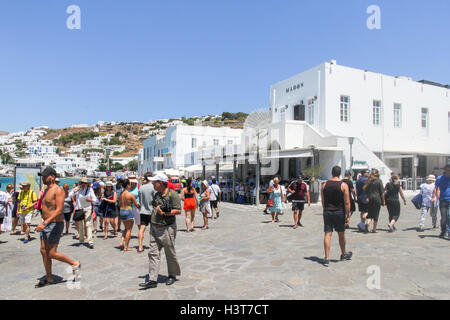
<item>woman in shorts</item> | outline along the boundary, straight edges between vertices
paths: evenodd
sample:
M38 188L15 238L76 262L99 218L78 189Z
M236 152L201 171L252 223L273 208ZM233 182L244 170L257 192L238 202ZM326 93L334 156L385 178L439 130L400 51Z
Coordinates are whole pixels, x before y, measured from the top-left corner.
M188 178L186 182L186 187L182 189L181 196L181 200L184 201L184 208L186 215L186 232L195 231L194 226L195 212L198 206L198 196L196 190L192 186L192 178Z
M140 209L140 205L138 204L136 199L134 195L129 192L131 188L131 184L129 179L125 179L123 182L124 191L122 193L119 200L120 206L120 218L126 228L123 232L121 240L120 247L123 248L123 251L132 251L129 247L129 243L131 236L131 231L133 227L134 221L133 205Z
M208 215L212 214L211 213L210 196L209 184L208 181L204 180L201 184L201 189L202 191L200 195L200 211L202 212L203 216L204 224L202 228L202 230L204 230L209 229L208 224Z
M65 193L65 197L63 207L63 213L65 221L66 233L65 231L64 235L68 235L69 234L70 222L72 214L74 210L74 201L72 197L70 197L69 193L69 185L64 183L63 188L63 189Z

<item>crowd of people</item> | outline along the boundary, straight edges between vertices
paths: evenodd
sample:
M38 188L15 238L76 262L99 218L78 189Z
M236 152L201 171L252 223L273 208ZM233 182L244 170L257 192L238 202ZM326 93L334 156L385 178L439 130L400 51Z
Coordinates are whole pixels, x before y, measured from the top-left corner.
M0 191L0 226L8 216L11 220L11 235L16 234L15 230L19 221L24 243L29 243L32 217L37 212L41 212L41 222L34 230L40 233L41 249L46 275L35 287L40 287L52 284L51 272L52 258L64 262L72 266L75 280L81 269L81 263L56 252L61 237L69 234L71 223L76 229L75 239L94 250L94 235L103 232L103 240L118 237L121 231L120 249L124 252L134 251L130 248L131 233L135 224L138 229L138 253L144 252L143 241L146 228L150 226L149 271L149 280L139 285L145 289L156 287L160 261L160 252L164 247L169 271L168 285L174 284L180 274L180 267L176 256L175 243L177 230L176 216L185 211L186 234L196 231L194 224L197 209L202 214L203 222L202 230L209 229L208 219L218 219L220 215L218 203L222 198L222 190L213 176L210 181L183 177L180 181L183 185L179 195L166 175L147 173L139 180L134 176L109 181L81 179L72 189L66 184L61 188L54 169L48 167L40 174L45 186L38 195L30 187L30 183L22 183L16 193L12 185L7 185L6 192ZM381 207L387 206L389 232L395 232L401 211L401 201L406 206L406 199L397 174L393 173L389 182L384 186L377 169L363 170L353 182L352 172L346 172L341 180L341 168L337 166L332 169L332 179L322 184L321 191L324 225L324 265L329 266L331 236L334 230L338 233L341 250L341 260L351 260L352 252L346 252L345 230L349 228L350 219L358 206L360 213L359 231L377 233ZM450 236L450 165L446 165L444 174L437 178L433 175L429 175L426 182L420 186L421 203L418 232L423 232L427 215L431 214L433 229L438 227L438 207L441 214L440 237ZM301 173L295 180L285 186L281 185L278 176L272 179L267 187L268 198L265 213L271 212L272 223L277 223L288 202L292 202L294 228L303 227L301 220L306 204L311 205L310 189Z

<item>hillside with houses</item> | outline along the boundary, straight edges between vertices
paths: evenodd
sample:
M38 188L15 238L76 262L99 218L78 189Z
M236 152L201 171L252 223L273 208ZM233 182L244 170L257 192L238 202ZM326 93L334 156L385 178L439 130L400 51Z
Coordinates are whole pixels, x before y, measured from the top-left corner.
M85 175L94 176L101 172L107 171L108 166L113 171L137 171L137 160L139 151L143 146L143 140L153 136L163 134L168 128L176 126L202 126L219 127L242 128L247 116L245 113L233 113L225 112L221 115L214 115L153 120L146 122L131 121L127 122L109 122L99 121L95 125L77 124L67 128L53 129L45 126L32 128L26 131L0 134L0 153L1 161L0 174L8 176L15 165L34 163L53 166L60 176L81 176Z

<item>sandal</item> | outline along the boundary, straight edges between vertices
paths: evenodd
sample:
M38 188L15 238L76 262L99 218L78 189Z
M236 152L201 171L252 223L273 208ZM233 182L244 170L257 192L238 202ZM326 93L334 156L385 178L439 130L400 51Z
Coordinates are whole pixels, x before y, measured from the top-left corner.
M144 252L144 249L140 250L137 250L138 253L140 253Z
M132 251L132 249L130 248L124 248L123 251L125 252Z
M39 280L39 283L35 285L35 288L41 288L49 285L53 285L55 284L54 282L50 282L46 279L43 279Z
M74 276L73 278L73 282L77 282L75 281L78 280L80 276L81 270L81 261L78 266L74 267L75 266L72 266L73 276Z

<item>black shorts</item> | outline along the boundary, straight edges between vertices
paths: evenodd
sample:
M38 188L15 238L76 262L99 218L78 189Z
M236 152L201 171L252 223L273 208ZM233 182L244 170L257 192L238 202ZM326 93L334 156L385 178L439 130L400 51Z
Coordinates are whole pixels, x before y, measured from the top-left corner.
M3 224L4 218L0 218L0 225Z
M368 206L368 213L367 217L368 219L372 219L376 222L378 221L380 210L382 205L376 202L371 202Z
M56 223L51 223L49 224L41 231L40 235L40 239L43 240L49 244L59 244L60 239L64 228L64 223L62 222L58 222Z
M292 211L296 211L297 210L302 211L304 210L305 202L292 202Z
M213 208L217 209L218 207L217 205L218 201L216 200L210 200L211 209L212 208Z
M362 212L367 213L368 211L368 204L359 203L358 201L358 203L359 211Z
M326 233L335 231L340 232L345 232L345 213L342 211L324 211L323 215L324 221L324 232Z
M65 221L68 222L70 222L72 214L72 212L66 212L68 213L63 213Z
M140 215L140 225L143 225L148 226L150 223L151 219L151 215L141 214Z

